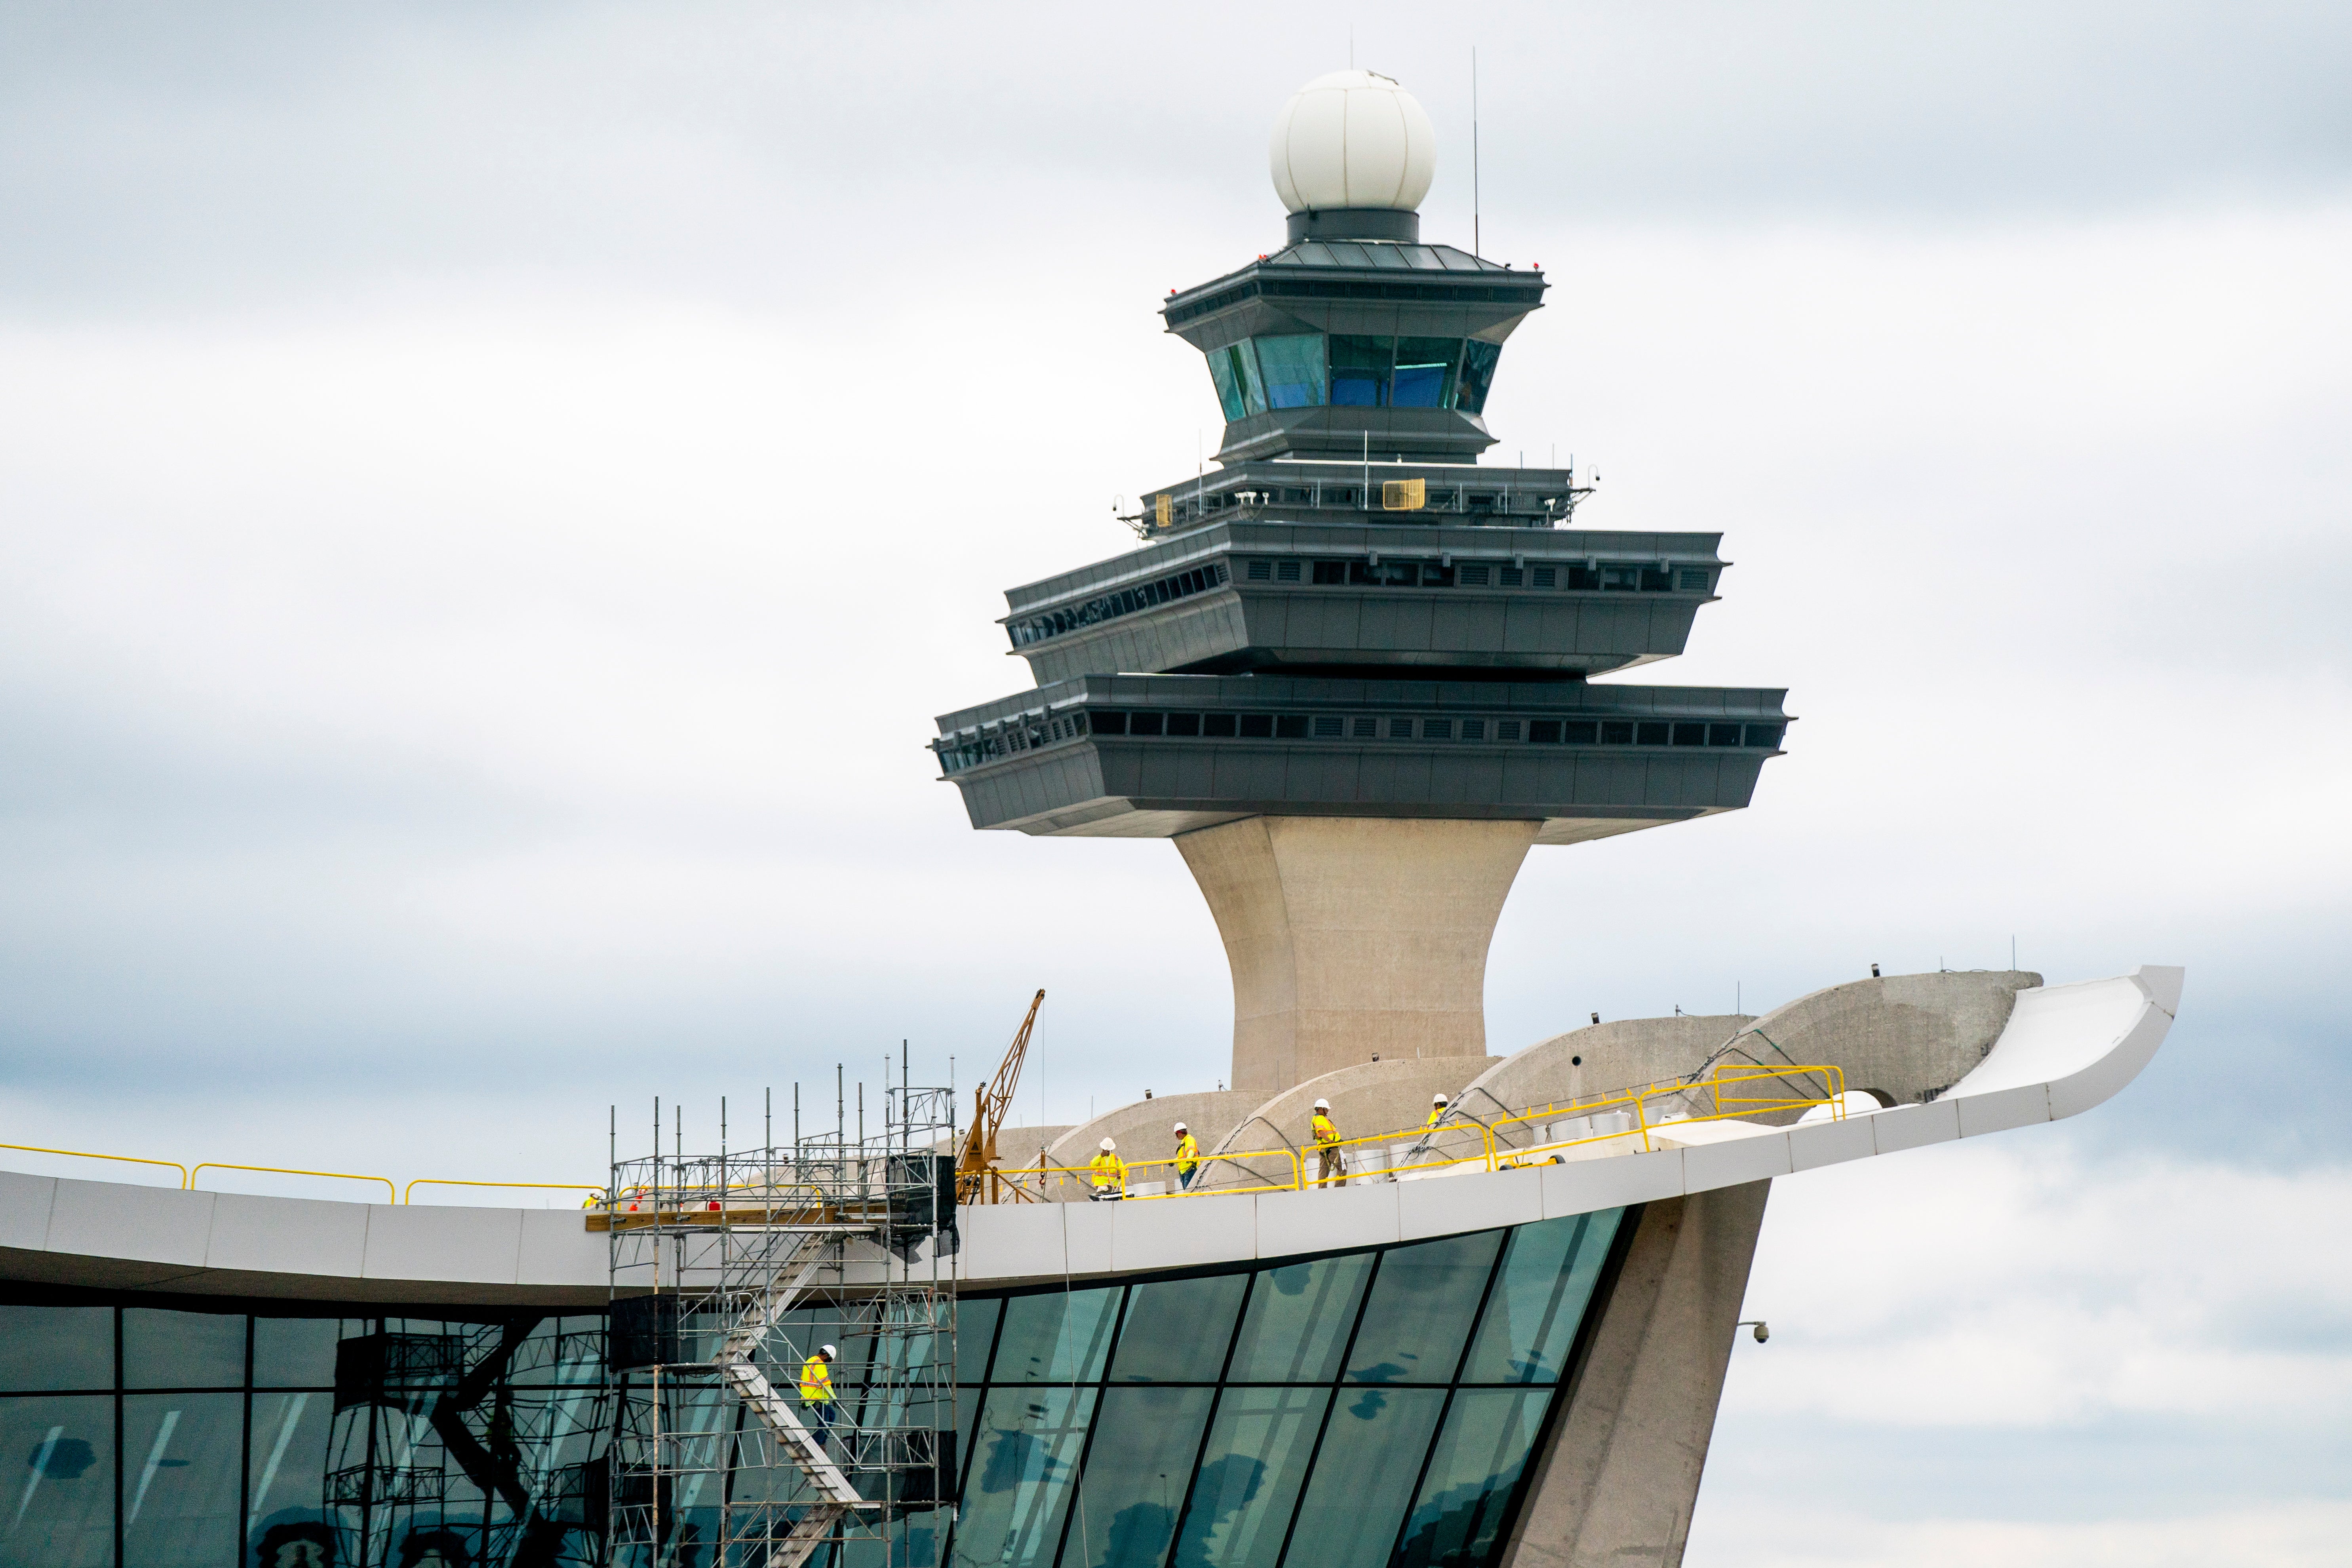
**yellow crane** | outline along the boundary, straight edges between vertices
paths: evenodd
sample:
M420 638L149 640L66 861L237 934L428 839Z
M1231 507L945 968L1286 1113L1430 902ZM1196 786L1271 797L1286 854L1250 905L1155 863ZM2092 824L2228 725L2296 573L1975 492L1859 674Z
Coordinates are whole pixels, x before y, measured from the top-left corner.
M975 1113L960 1152L957 1170L957 1201L961 1204L996 1203L1005 1192L1014 1194L1016 1201L1035 1201L1034 1196L996 1172L999 1133L1013 1105L1018 1080L1035 1020L1046 993L1039 988L992 1080L975 1088Z

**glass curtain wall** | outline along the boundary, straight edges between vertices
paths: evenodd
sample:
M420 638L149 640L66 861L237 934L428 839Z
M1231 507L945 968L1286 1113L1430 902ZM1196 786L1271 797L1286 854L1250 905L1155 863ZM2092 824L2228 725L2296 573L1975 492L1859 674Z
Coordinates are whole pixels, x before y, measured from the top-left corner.
M1444 408L1482 414L1499 355L1499 346L1476 340L1360 334L1294 334L1256 338L1209 351L1206 357L1223 411L1229 422L1273 409L1328 405Z
M9 1568L336 1568L352 1564L587 1564L603 1561L603 1536L590 1525L610 1415L604 1393L604 1315L291 1317L233 1310L82 1304L53 1293L26 1292L0 1311L0 1565Z
M1307 1261L1181 1278L962 1301L961 1306L962 1507L950 1548L954 1563L1023 1568L1465 1568L1493 1561L1622 1216L1616 1211Z

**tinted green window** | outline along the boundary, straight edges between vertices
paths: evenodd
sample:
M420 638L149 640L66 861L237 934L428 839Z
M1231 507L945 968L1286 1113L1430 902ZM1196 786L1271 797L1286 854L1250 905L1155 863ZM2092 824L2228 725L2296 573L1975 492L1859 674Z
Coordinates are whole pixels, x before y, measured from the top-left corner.
M1051 1384L1098 1382L1113 1329L1121 1287L1067 1293L1047 1292L1008 1300L991 1381L1001 1384L1024 1382Z
M1256 1276L1228 1377L1234 1383L1315 1383L1329 1381L1336 1374L1373 1258L1360 1254L1264 1270Z
M1263 414L1266 409L1265 390L1252 342L1245 340L1225 351L1230 357L1234 377L1240 391L1244 409L1246 415Z
M1410 1478L1418 1475L1446 1394L1443 1389L1343 1388L1339 1391L1295 1526L1287 1562L1319 1568L1385 1568L1409 1501Z
M1267 403L1273 409L1320 405L1327 401L1325 339L1319 334L1266 336L1254 340Z
M251 1532L259 1538L274 1528L296 1526L314 1520L322 1505L322 1484L332 1415L332 1395L323 1392L257 1394L253 1398L247 1460L250 1478ZM277 1561L275 1552L261 1559L265 1563Z
M110 1308L58 1307L0 1305L0 1390L29 1392L81 1389L111 1389L114 1385L114 1310Z
M1188 1568L1275 1568L1330 1395L1320 1388L1229 1388L1223 1395L1183 1522L1174 1562Z
M1482 413L1499 357L1499 346L1474 339L1465 342L1454 406L1474 414Z
M0 1500L0 1561L33 1568L99 1568L114 1561L114 1399L104 1394L0 1399L0 1474L6 1478ZM17 1313L49 1309L12 1309Z
M986 1381L989 1354L1003 1304L1000 1298L961 1301L957 1306L957 1378L960 1383L977 1384Z
M1455 392L1455 370L1463 342L1457 339L1406 337L1398 341L1391 401L1393 407L1451 407Z
M1110 1379L1115 1383L1217 1382L1249 1277L1231 1273L1192 1279L1147 1283L1132 1288Z
M1387 405L1389 383L1393 363L1395 340L1387 336L1335 334L1330 337L1329 401L1334 405L1359 406L1381 406Z
M335 1344L346 1331L342 1321L333 1319L257 1317L253 1322L253 1376L257 1387L330 1387L333 1382ZM347 1331L354 1336L365 1331L354 1325Z
M1228 347L1209 351L1207 362L1224 417L1230 422L1240 420L1245 415L1240 384L1234 367L1232 353Z
M1060 1558L1065 1568L1157 1568L1167 1551L1191 1478L1213 1394L1212 1388L1123 1388L1108 1389L1102 1396L1097 1436L1087 1460L1083 1484L1083 1506L1073 1518L1068 1542Z
M1349 1380L1359 1383L1418 1384L1451 1382L1470 1331L1505 1233L1489 1231L1391 1249L1383 1255L1355 1343L1349 1354Z
M194 1387L239 1387L245 1383L245 1345L247 1320L242 1314L212 1314L131 1308L122 1312L124 1386L134 1388Z
M1484 1562L1494 1544L1517 1481L1541 1427L1550 1395L1541 1393L1466 1389L1455 1394L1405 1533L1398 1562L1400 1568L1439 1568Z
M188 1564L224 1562L236 1554L239 1506L237 1494L245 1402L239 1394L132 1395L122 1400L121 1519L123 1568L188 1568Z
M1045 1568L1054 1561L1086 1432L1094 1412L1097 1390L1046 1386L992 1388L983 1407L954 1549L955 1563Z
M1462 1380L1466 1383L1552 1383L1564 1373L1567 1357L1616 1229L1620 1210L1607 1211L1520 1226L1515 1231Z

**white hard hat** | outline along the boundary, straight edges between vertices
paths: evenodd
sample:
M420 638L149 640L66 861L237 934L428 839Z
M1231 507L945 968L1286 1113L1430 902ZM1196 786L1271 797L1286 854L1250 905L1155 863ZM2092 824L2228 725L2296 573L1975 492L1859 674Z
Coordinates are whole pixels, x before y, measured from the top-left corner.
M820 1353L827 1360L835 1359L838 1353L835 1346L828 1344L819 1346Z
M1103 1151L1108 1152L1115 1150L1116 1145L1112 1139L1106 1137L1100 1141L1099 1148Z
M1328 1100L1318 1098L1314 1103L1314 1109L1320 1110L1327 1110L1330 1108Z
M1442 1091L1433 1096L1433 1103L1442 1105L1448 1103L1448 1096Z
M1174 1124L1173 1131L1180 1133L1188 1131L1185 1123L1179 1121Z

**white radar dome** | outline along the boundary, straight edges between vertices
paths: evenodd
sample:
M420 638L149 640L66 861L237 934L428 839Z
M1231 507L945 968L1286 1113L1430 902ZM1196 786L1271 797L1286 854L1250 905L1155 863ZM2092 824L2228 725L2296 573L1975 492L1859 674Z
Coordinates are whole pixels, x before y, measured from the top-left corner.
M1276 191L1290 214L1347 207L1416 211L1433 183L1435 132L1423 107L1393 79L1369 71L1349 70L1319 76L1295 93L1276 117L1270 151L1271 174Z

